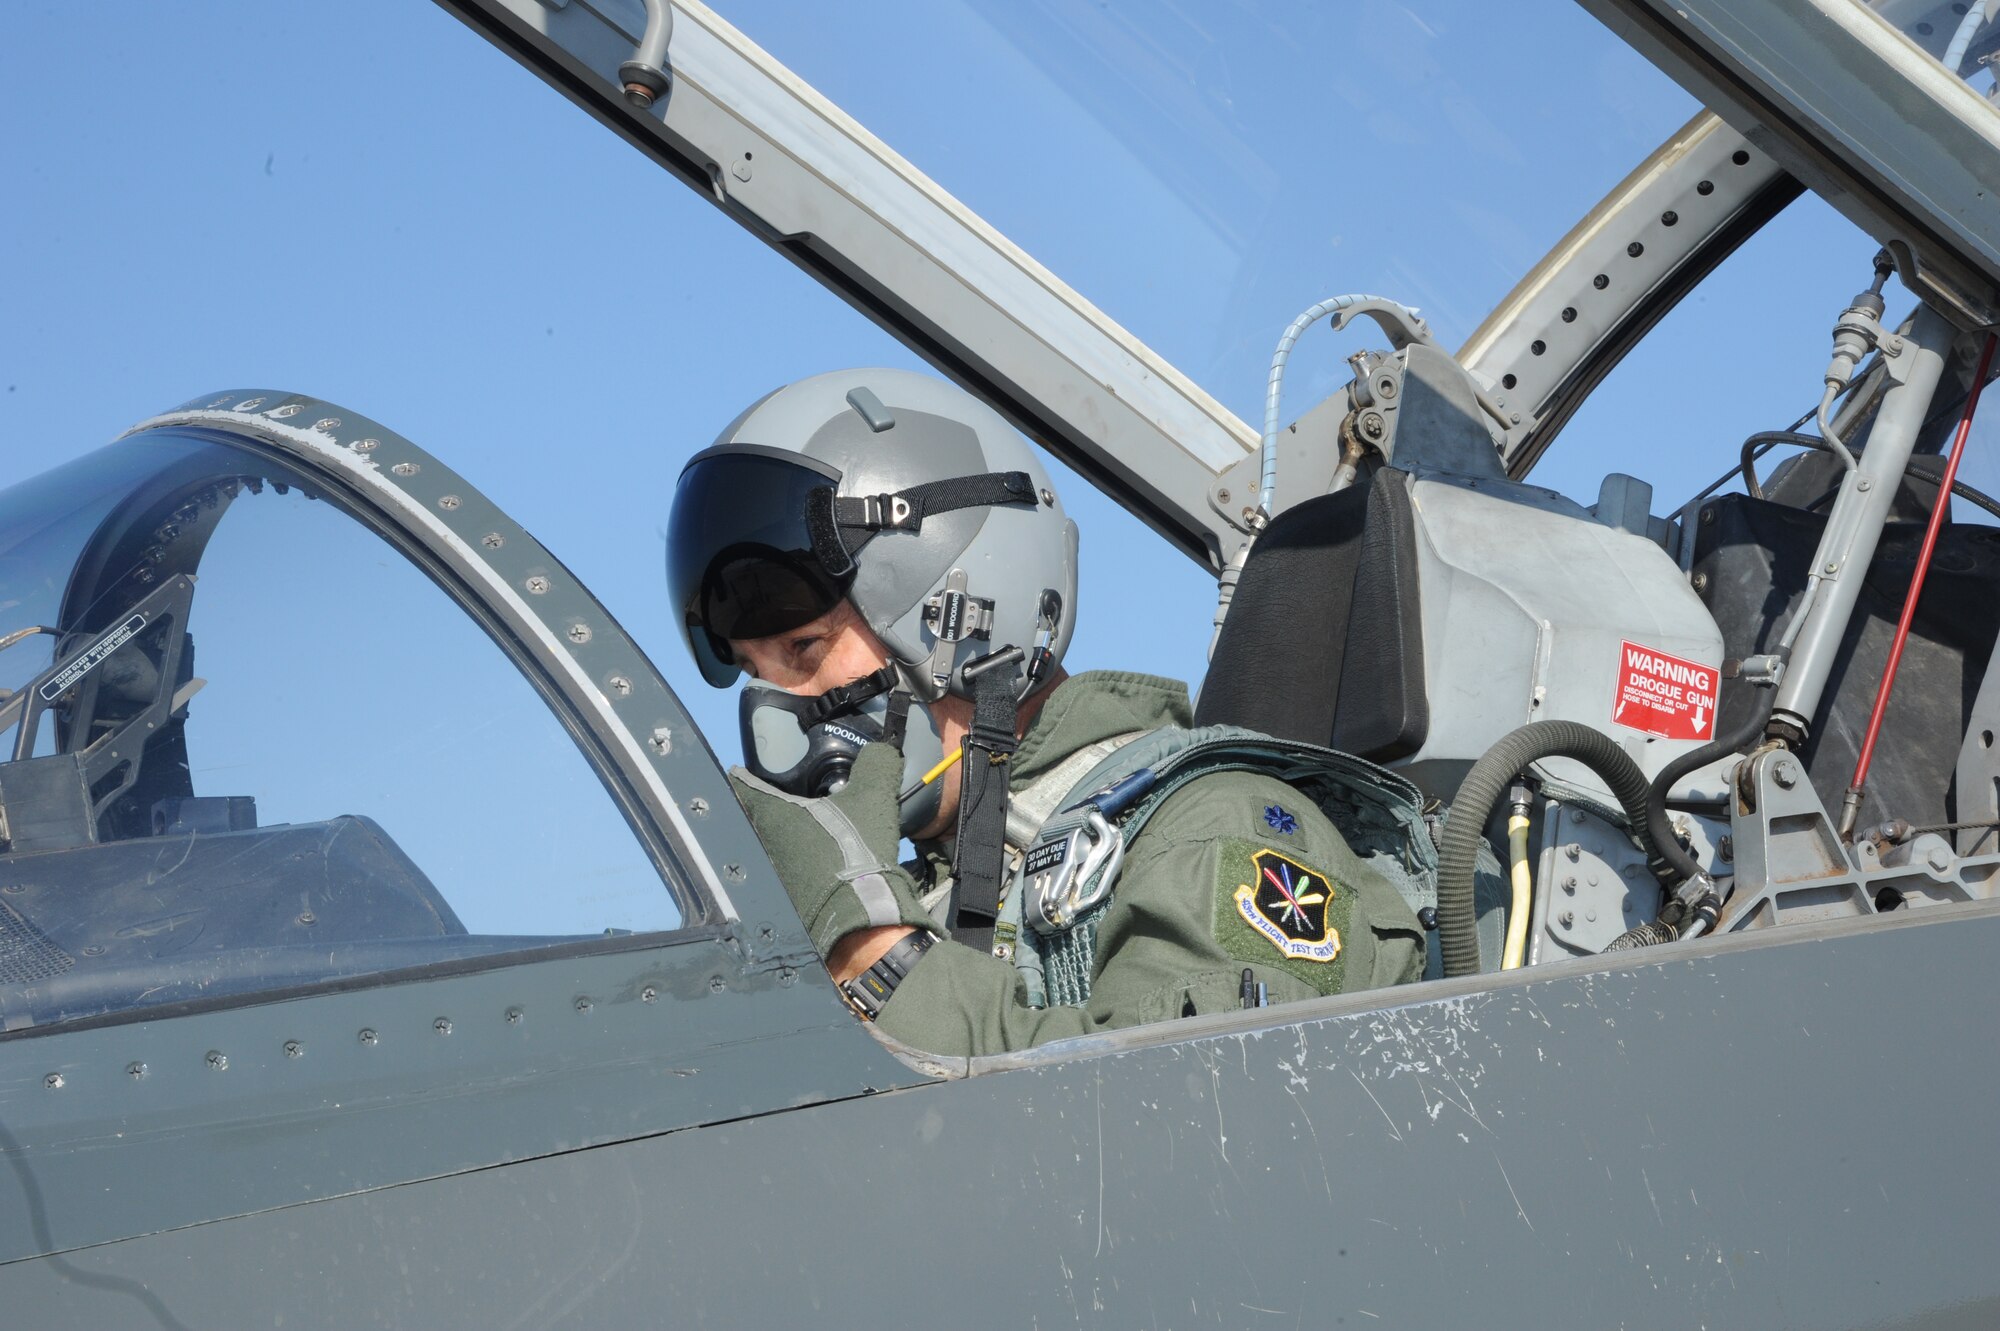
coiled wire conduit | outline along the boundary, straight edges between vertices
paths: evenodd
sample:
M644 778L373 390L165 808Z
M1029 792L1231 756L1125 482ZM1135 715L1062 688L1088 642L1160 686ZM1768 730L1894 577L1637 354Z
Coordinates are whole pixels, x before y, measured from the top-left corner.
M1323 300L1304 311L1287 327L1275 350L1268 374L1265 415L1262 442L1258 514L1266 521L1273 516L1277 465L1277 444L1280 421L1282 384L1288 359L1299 337L1315 322L1329 314L1368 302L1390 304L1382 298L1364 294L1347 294Z

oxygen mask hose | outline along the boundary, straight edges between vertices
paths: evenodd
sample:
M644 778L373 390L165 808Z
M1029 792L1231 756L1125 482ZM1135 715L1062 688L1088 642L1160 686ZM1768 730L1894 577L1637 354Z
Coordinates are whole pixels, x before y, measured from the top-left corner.
M1851 836L1865 796L1865 783L1892 689L1945 514L1949 509L1952 487L1995 352L1996 336L1988 333L1953 440L1953 444L1939 483L1936 497L1860 749L1857 764L1841 810L1838 831L1843 841Z
M1601 732L1577 722L1554 720L1528 723L1504 736L1473 765L1458 789L1440 837L1438 873L1439 939L1445 977L1472 975L1481 970L1475 897L1476 859L1489 817L1523 770L1532 763L1550 757L1568 758L1584 764L1608 786L1660 874L1664 867L1648 830L1647 803L1648 785L1643 772L1615 741Z

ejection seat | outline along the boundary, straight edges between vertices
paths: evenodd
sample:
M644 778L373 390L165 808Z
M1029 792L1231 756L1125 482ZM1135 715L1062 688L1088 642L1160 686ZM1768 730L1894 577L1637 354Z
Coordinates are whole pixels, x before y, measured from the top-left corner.
M1251 548L1211 660L1196 710L1197 725L1233 724L1386 762L1421 748L1429 729L1414 521L1407 474L1388 466L1343 490L1306 500L1278 514Z
M1384 465L1344 490L1305 500L1275 516L1251 550L1211 659L1196 709L1196 725L1232 724L1386 763L1419 752L1430 732L1415 528L1408 473ZM1481 948L1487 970L1499 965L1506 896L1497 858L1482 853L1475 889ZM1444 974L1436 933L1428 934L1425 980Z

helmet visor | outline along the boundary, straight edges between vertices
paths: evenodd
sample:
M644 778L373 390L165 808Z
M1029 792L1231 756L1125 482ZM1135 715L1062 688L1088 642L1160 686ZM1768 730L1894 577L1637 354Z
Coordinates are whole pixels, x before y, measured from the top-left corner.
M691 653L706 680L719 688L732 683L740 672L728 646L728 639L758 639L793 630L829 612L846 593L852 574L838 579L827 574L814 553L807 520L807 498L813 490L837 485L840 475L793 454L737 445L696 455L681 474L669 520L667 571L669 591Z

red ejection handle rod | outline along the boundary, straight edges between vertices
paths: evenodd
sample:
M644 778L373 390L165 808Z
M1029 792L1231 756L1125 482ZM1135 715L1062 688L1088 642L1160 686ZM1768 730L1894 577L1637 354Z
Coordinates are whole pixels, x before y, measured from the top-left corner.
M1848 832L1857 811L1894 682L1942 522L1950 504L1952 487L1995 350L1996 336L1988 334L1938 488L1936 500L1919 553L1860 750L1843 815L1843 833Z

